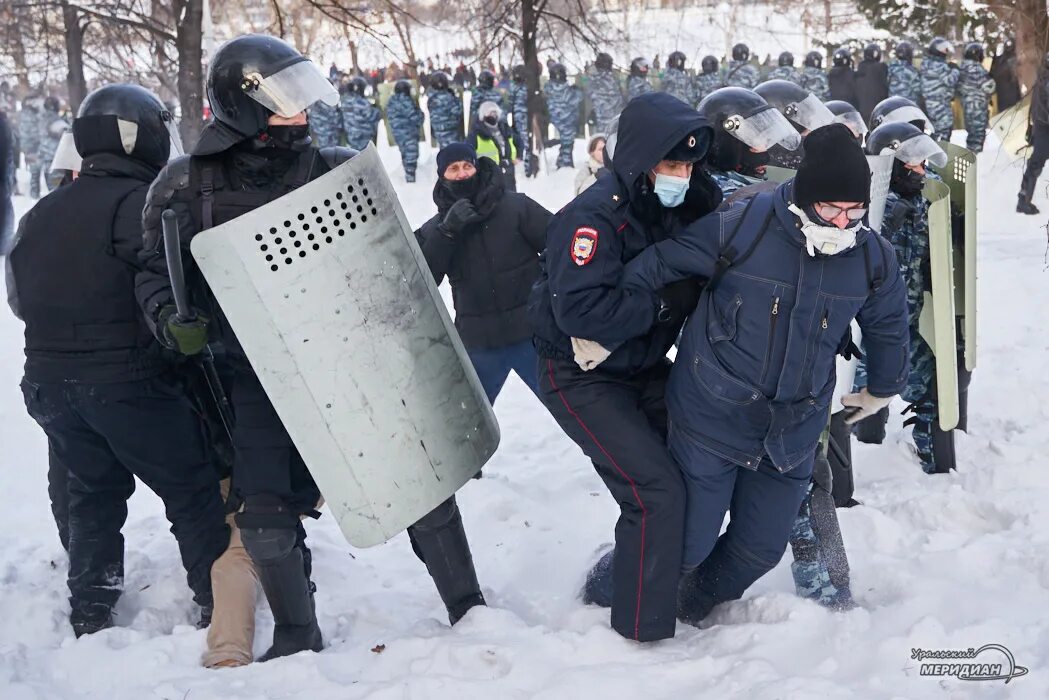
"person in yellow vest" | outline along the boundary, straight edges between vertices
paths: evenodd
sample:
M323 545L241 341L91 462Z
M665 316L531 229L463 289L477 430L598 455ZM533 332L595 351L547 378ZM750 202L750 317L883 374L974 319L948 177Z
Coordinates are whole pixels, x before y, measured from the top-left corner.
M519 153L523 152L523 145L515 131L501 119L503 110L494 102L488 101L481 104L478 110L478 118L470 132L466 142L475 148L478 157L486 157L498 164L504 178L506 190L516 191L515 165L520 162Z

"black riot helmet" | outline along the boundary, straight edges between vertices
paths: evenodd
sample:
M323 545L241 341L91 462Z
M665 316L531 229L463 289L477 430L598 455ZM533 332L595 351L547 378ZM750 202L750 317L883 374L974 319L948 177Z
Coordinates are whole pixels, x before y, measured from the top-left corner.
M869 43L864 47L863 54L864 61L872 61L876 62L881 61L882 55L882 51L881 47L874 43Z
M938 57L943 59L947 59L949 55L953 53L954 49L952 44L946 39L942 37L935 37L928 46L927 51L927 55Z
M858 141L862 141L863 136L868 133L868 127L862 116L855 106L848 102L840 100L831 100L824 103L827 108L834 116L834 121L843 123L852 130Z
M368 85L367 81L361 76L354 76L348 84L348 91L353 94L364 96Z
M550 79L555 82L564 83L567 81L567 74L565 66L560 63L554 63L549 67Z
M399 94L409 96L411 96L412 88L411 82L405 79L400 79L395 84L394 90L395 94Z
M49 96L44 99L43 104L43 108L47 111L58 113L60 109L60 105L59 100L53 96Z
M910 123L923 130L930 124L928 116L911 100L901 96L892 96L878 103L871 112L869 123L870 128L874 129L885 123L903 122Z
M963 57L966 59L981 62L984 60L985 54L983 46L977 42L972 42L967 44L964 50Z
M696 108L718 132L725 132L750 147L763 151L778 143L792 150L797 148L801 142L800 136L781 113L754 91L738 87L725 87L713 91L702 100Z
M596 69L604 70L613 70L613 60L610 54L602 52L597 54L595 62Z
M736 43L732 49L732 59L736 61L748 61L750 57L750 49L745 43Z
M325 76L311 61L281 39L267 35L249 34L228 41L215 52L210 64L207 80L207 96L216 121L245 138L255 136L266 130L268 118L274 114L291 118L321 100L332 106L338 105L338 93Z
M511 76L514 83L525 83L527 79L526 65L520 64L513 66Z
M719 68L719 61L714 55L706 55L701 62L701 69L703 74L712 74L717 72Z
M72 126L73 136L77 152L84 157L100 153L108 153L131 157L159 168L166 163L171 155L181 155L181 144L172 115L156 95L143 87L131 84L114 84L102 87L88 94L82 103Z
M649 63L647 59L643 57L637 57L632 60L630 66L630 75L638 77L646 77L649 72Z
M834 66L841 67L851 67L853 62L852 59L851 54L846 48L839 48L834 52L832 60Z
M783 67L793 67L795 60L794 56L791 52L785 51L779 55L778 60L778 66Z
M799 131L813 130L834 122L834 116L826 106L814 95L807 90L790 81L778 79L773 79L760 84L753 90L768 103L779 111L793 123Z
M912 43L906 40L902 40L897 45L895 49L895 55L898 60L908 62L913 61L914 52L914 48Z
M686 57L684 53L680 51L674 51L669 56L667 60L667 68L674 68L680 70L684 70L686 59Z
M490 89L494 88L495 80L495 74L490 70L485 69L478 75L478 85L483 88Z
M820 52L814 51L810 51L806 56L804 62L804 66L820 69L822 66L823 60L823 56Z
M449 76L444 71L437 71L430 76L430 85L432 89L440 91L449 90L450 81Z
M927 161L938 168L945 167L948 159L946 154L933 139L913 124L906 122L883 123L867 135L866 150L869 155L892 155L904 164L915 165L922 164Z

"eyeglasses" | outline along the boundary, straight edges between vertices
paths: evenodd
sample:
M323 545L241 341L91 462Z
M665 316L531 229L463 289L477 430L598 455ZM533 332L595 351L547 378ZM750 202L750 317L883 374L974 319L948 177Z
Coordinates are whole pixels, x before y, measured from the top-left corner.
M829 204L816 204L814 207L815 211L820 217L826 221L830 221L836 218L844 212L849 221L860 221L867 213L867 207L860 206L858 207L844 208Z

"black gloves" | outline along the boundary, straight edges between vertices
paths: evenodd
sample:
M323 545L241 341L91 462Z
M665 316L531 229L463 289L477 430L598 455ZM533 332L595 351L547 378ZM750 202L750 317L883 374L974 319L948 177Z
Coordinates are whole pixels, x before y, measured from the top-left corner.
M457 234L461 233L466 226L478 222L483 219L469 199L462 199L455 202L449 209L440 225L441 233L450 238L454 238Z

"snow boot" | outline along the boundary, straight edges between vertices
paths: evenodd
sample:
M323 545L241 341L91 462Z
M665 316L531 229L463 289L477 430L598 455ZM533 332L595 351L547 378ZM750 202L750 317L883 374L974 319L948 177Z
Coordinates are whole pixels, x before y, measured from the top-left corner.
M611 608L613 597L613 586L614 548L609 548L588 573L581 594L584 605L595 605L607 608Z
M1023 193L1018 196L1018 201L1016 209L1017 212L1028 215L1036 215L1040 213L1040 211L1027 197L1026 199Z
M410 173L406 173L405 178L407 183L415 183L416 181L416 176L414 172Z
M444 502L408 529L410 541L417 556L425 565L431 576L448 613L450 624L454 625L473 607L487 605L481 592L460 512L453 497Z
M71 620L71 624L76 638L96 633L114 626L112 615L111 613L104 616Z

